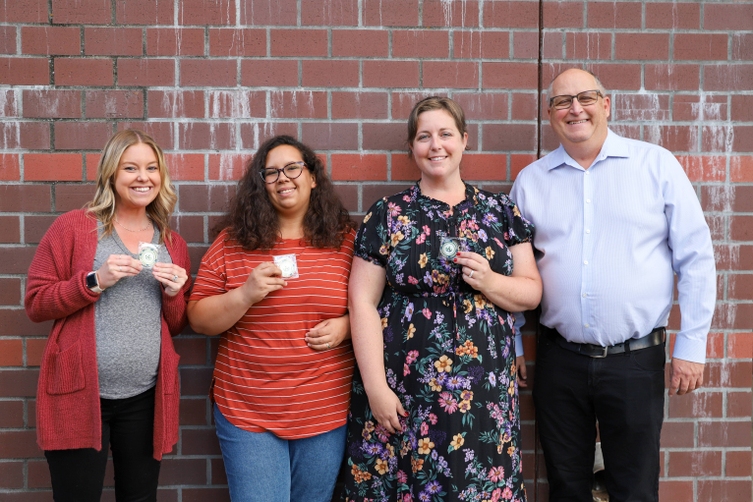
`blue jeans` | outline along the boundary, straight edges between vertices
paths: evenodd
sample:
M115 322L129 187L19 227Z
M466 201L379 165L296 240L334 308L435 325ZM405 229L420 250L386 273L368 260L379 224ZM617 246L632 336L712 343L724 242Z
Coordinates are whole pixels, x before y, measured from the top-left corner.
M346 434L346 426L312 437L294 440L284 440L270 432L256 433L243 430L230 423L214 405L214 416L216 431L220 443L228 481L231 500L235 502L286 502L293 501L330 502L344 455Z

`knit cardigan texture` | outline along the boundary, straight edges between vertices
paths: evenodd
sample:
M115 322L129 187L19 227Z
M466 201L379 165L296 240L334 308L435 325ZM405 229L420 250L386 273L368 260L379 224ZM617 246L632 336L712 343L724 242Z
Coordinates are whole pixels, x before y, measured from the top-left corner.
M102 450L102 432L95 330L95 303L100 296L85 287L85 276L92 271L98 241L97 220L83 209L65 213L56 219L41 240L29 269L25 302L26 313L33 322L54 321L43 355L37 389L36 422L38 445L44 450L91 448ZM153 456L159 461L178 441L178 411L180 395L178 369L179 356L175 351L171 337L180 333L187 323L186 304L190 288L190 279L178 294L172 297L162 293L161 326L161 351L155 393ZM185 241L176 233L171 232L171 241L164 241L173 262L190 273L190 261Z

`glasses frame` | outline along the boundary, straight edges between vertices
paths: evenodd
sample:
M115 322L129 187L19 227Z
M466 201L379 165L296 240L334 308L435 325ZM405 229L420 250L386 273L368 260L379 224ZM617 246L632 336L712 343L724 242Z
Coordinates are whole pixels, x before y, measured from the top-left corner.
M594 103L583 105L580 100L580 96L586 93L590 93L595 92L597 95L597 100L604 97L600 90L595 89L588 90L582 91L575 95L566 95L566 94L554 96L549 99L549 108L560 109L568 109L573 105L573 100L577 100L581 106L590 106L596 103ZM555 107L553 103L555 99L566 97L570 99L569 103L565 106L559 106Z
M282 168L266 167L259 171L260 176L265 184L271 184L276 183L279 179L282 172L286 177L290 180L296 179L301 176L304 169L308 169L308 165L303 161L295 161L287 164ZM293 165L301 166L301 169L297 175L292 177L284 170ZM267 181L265 174L267 170L273 170L277 171L276 177L271 181Z

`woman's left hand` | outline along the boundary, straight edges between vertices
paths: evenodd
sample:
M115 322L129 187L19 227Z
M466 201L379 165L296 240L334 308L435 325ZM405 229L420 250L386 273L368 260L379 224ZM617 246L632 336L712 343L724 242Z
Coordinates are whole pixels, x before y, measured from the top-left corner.
M314 350L321 351L327 350L336 347L346 339L349 338L350 332L349 315L325 320L318 324L306 334L305 339L308 346Z
M465 282L478 291L483 292L486 288L486 282L491 280L498 274L490 269L489 261L485 257L473 252L458 252L453 262L462 267L462 276Z
M154 266L152 270L153 275L164 287L165 292L168 296L172 297L178 294L185 284L188 279L188 273L182 268L174 264L157 262Z

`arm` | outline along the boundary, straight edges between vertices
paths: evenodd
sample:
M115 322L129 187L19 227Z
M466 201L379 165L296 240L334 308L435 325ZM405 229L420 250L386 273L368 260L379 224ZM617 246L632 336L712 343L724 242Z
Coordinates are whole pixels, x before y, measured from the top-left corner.
M187 306L188 320L192 329L196 332L212 336L220 334L231 328L247 312L250 307L264 299L268 294L285 286L286 282L282 279L280 270L273 262L265 262L256 267L242 286L220 295L209 297L196 301L190 301Z
M533 309L539 304L542 294L542 287L541 280L532 251L532 245L527 242L509 247L513 258L513 271L511 276L505 276L491 270L488 260L484 257L475 253L467 252L458 253L456 261L462 268L463 277L466 283L483 294L496 305L509 312L516 312Z
M360 258L354 258L349 283L349 310L351 314L351 325L354 351L374 418L391 433L401 429L397 415L405 416L405 412L397 396L387 384L384 362L384 350L381 320L378 313L377 308L386 284L385 270L380 266Z
M517 378L519 387L526 388L527 386L527 371L523 345L522 340L522 335L520 330L525 323L525 318L522 312L514 313L515 319L515 324L514 322L513 332L515 339L516 362L517 372Z

